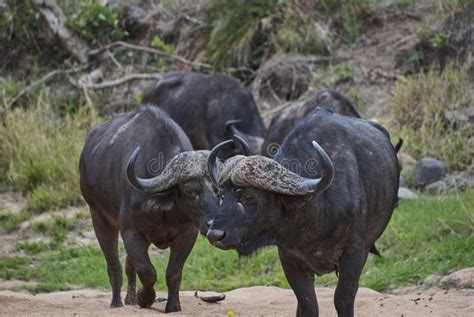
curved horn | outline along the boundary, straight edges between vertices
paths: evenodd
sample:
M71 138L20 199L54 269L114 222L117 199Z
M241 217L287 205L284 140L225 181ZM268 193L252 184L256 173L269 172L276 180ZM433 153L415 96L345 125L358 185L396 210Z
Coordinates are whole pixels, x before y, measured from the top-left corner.
M193 151L181 152L175 155L168 163L160 174L154 177L147 179L137 177L135 173L135 164L141 147L137 147L130 157L127 166L127 180L135 189L149 193L157 193L165 191L175 185L180 181L198 176L204 176L206 173L206 163L209 151Z
M242 121L238 119L231 119L233 120L229 120L225 122L225 127L228 128L232 128L233 125L240 124Z
M243 138L238 135L234 134L233 137L233 139L234 143L238 144L241 149L244 156L251 156L253 155L248 144Z
M332 184L334 177L334 166L329 156L321 146L317 142L313 140L312 143L313 146L316 150L321 160L322 165L322 169L323 175L315 185L315 192L322 192L328 188Z
M147 186L143 184L142 179L138 178L135 173L135 164L138 157L139 152L141 148L139 145L134 151L128 160L126 172L127 174L127 179L130 185L136 189L141 191L145 191L144 189L144 185Z
M221 149L227 145L232 143L235 141L231 140L227 140L220 143L215 146L211 151L208 157L207 165L208 167L208 174L211 181L215 187L218 187L218 182L217 184L218 176L218 171L216 166L216 162L217 156Z
M256 156L248 157L238 163L232 172L231 179L234 184L242 186L247 186L249 185L275 192L290 195L305 195L311 193L318 193L327 189L333 181L334 175L334 167L328 155L317 142L313 141L312 143L320 158L323 176L316 179L306 178L292 172L279 163L271 159L261 156Z

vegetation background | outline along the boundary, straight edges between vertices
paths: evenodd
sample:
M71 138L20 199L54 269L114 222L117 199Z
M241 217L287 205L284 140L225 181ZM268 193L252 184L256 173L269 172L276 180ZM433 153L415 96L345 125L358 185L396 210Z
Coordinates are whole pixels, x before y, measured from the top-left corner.
M474 8L470 0L350 0L250 0L136 1L0 0L0 240L0 283L11 289L25 289L34 293L85 287L109 288L104 260L93 234L88 212L80 194L78 183L78 159L86 135L91 128L118 112L135 108L140 102L143 89L169 70L187 70L226 73L236 77L252 89L267 123L278 110L321 89L336 89L352 100L364 117L379 121L387 126L396 140L401 137L406 141L402 152L415 160L427 155L444 160L454 178L473 173L474 146L472 114L474 66L471 55L474 50ZM382 291L419 283L432 274L446 274L474 264L474 190L456 187L434 197L418 191L418 200L401 202L388 228L378 243L382 257L370 257L360 284ZM203 289L223 291L250 285L274 285L288 288L274 248L267 248L251 258L239 258L235 253L213 249L200 237L185 267L183 289ZM152 253L159 276L163 277L169 253L153 249ZM316 280L317 285L334 285L336 275L327 275ZM60 22L57 29L48 22L52 16ZM409 183L411 170L408 164L403 172ZM158 278L157 289L165 289L164 278Z

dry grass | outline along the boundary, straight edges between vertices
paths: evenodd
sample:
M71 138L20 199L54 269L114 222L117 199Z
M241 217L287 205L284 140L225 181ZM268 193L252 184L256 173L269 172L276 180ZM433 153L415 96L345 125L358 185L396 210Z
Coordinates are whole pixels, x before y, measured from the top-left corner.
M28 209L35 211L42 211L78 203L81 199L78 184L78 161L85 137L92 124L97 121L96 112L88 108L82 108L76 114L59 117L53 110L49 100L44 91L40 91L35 98L35 102L30 104L28 109L17 108L12 110L6 110L3 116L3 123L0 127L0 164L3 168L6 176L4 180L6 187L24 193L28 199Z
M468 123L461 120L454 120L448 121L445 116L445 111L463 111L473 100L468 88L469 81L466 70L449 64L442 72L434 68L426 73L417 74L409 78L404 82L398 82L395 88L393 103L394 122L401 136L405 141L404 151L418 159L423 156L431 156L445 161L450 168L461 170L469 165L474 155L473 149L466 146L467 140L473 136L473 131L469 127Z

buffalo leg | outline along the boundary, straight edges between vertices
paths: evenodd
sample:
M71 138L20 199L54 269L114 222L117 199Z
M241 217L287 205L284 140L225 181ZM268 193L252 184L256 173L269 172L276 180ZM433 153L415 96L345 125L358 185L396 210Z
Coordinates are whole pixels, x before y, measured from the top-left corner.
M339 317L350 317L354 316L354 303L359 283L359 279L367 257L367 253L362 243L358 244L353 244L344 250L339 267L339 278L335 293L334 302Z
M319 316L319 310L314 285L314 275L310 273L305 272L295 260L292 256L287 256L284 251L279 249L279 255L285 275L298 301L297 314L298 317Z
M136 273L135 268L133 265L131 258L127 255L126 260L126 264L125 269L127 277L128 283L127 293L125 299L125 304L128 305L135 305L137 304L136 283Z
M128 257L130 257L131 263L135 269L143 286L137 293L137 302L140 307L147 308L153 304L155 300L155 296L154 285L156 281L156 272L149 258L148 251L149 244L141 234L133 230L127 230L122 232L122 237L127 254Z
M92 220L95 233L102 251L106 259L108 276L112 287L112 301L110 307L114 308L123 306L120 293L122 284L122 269L118 252L118 236L119 230L110 224L101 216L96 212L91 210Z
M166 272L166 281L168 289L168 299L165 311L167 313L172 312L181 311L179 296L179 291L182 278L182 271L186 260L193 247L197 237L197 232L193 231L190 232L181 240L179 244L171 245L170 256Z

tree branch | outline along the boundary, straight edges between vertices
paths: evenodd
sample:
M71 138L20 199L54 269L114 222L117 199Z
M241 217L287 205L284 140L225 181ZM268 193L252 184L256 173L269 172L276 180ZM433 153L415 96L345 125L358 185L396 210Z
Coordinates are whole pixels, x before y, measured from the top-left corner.
M212 69L211 65L204 63L190 61L180 56L173 54L169 54L161 50L145 46L141 46L121 41L117 41L97 49L92 50L88 52L88 56L95 56L113 47L119 46L134 50L146 52L158 55L164 57L176 60L182 63L196 67L200 67L208 69Z
M76 83L77 86L89 89L99 90L98 89L110 88L124 84L130 81L137 80L149 80L153 79L158 80L162 79L162 74L158 73L131 73L116 79L101 82L97 84L87 83Z
M54 70L48 73L37 80L31 83L27 86L22 89L9 103L8 106L10 107L16 103L21 97L33 89L42 84L50 80L54 77L59 74L68 74L77 71L76 69L63 70L59 69L60 70Z
M84 64L88 62L89 57L86 52L90 49L84 41L74 35L65 25L66 18L61 9L54 0L32 0L33 4L46 20L51 31L58 37L63 45L70 54L79 61Z

